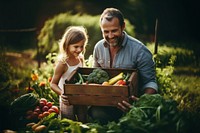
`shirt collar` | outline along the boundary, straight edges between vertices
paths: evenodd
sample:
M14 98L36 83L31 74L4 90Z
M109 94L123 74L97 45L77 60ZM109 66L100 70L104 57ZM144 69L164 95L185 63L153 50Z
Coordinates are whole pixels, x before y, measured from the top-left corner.
M121 46L123 47L127 44L128 36L126 32L124 31L123 30L124 36L124 38Z

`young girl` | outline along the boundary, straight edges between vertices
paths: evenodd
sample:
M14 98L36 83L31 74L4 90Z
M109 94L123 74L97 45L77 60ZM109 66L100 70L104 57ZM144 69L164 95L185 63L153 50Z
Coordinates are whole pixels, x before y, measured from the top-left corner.
M71 72L77 68L78 67L84 66L84 59L83 55L85 51L85 47L88 41L88 38L87 33L85 28L81 26L72 26L68 27L62 38L60 42L60 57L56 66L53 77L51 83L51 89L60 96L60 112L61 118L66 118L74 120L76 120L75 114L76 116L77 114L78 121L85 122L86 122L86 115L83 115L87 108L86 106L74 106L69 103L66 95L63 95L63 85L65 84L65 80L70 76Z

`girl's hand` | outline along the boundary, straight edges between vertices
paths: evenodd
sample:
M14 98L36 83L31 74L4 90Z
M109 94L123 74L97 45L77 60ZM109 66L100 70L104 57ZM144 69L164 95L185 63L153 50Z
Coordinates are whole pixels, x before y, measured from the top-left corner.
M70 104L68 98L69 97L63 94L61 96L61 100L65 105L69 106Z
M130 103L126 101L122 101L121 103L118 103L118 108L122 110L123 112L127 112L131 109L132 105L133 104L130 104L134 101L138 101L136 100L140 99L134 96L129 97L131 98L131 103Z

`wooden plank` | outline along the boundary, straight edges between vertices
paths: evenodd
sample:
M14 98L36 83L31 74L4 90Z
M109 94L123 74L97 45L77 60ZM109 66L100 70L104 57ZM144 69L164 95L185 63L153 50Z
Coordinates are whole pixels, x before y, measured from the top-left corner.
M89 105L104 106L117 106L118 101L119 102L122 102L124 100L128 101L128 98L124 97L115 97L99 96L94 96L78 95L74 95L72 96L68 96L70 100L69 99L70 104L75 105Z
M129 83L129 95L139 96L138 95L138 88L137 90L138 84L138 78L137 73L133 72L130 77L128 81Z
M94 95L99 95L116 96L126 96L130 95L128 93L128 86L110 86L94 85L81 85L69 84L65 84L64 87L64 94L77 94Z

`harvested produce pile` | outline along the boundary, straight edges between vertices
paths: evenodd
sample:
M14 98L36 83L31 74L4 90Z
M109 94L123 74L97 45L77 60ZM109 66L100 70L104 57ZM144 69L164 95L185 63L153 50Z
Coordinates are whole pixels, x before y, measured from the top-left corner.
M78 73L78 78L76 84L88 84L92 83L104 85L116 85L120 86L123 85L127 85L127 82L130 77L131 74L130 73L126 73L126 74L122 72L121 72L115 76L114 77L110 77L108 73L104 70L100 68L94 68L92 72L87 75L83 75L80 73Z
M33 93L27 93L17 98L11 103L10 110L10 114L12 117L16 128L24 128L27 123L32 123L37 122L44 118L53 113L57 115L58 117L59 112L59 108L56 106L51 102L44 98L40 98L36 95Z
M106 125L101 125L97 123L90 123L82 124L82 123L66 119L60 119L53 113L46 117L40 120L35 126L37 126L40 128L38 130L43 133L46 133L50 131L65 132L78 133L76 132L83 133L134 133L132 132L141 133L198 133L199 129L198 123L200 122L199 117L195 117L186 112L180 112L177 108L177 103L172 100L167 100L163 98L160 94L153 94L151 95L147 94L143 94L137 102L134 102L131 110L127 113L117 122L111 122ZM35 131L34 127L28 126L23 130L30 131Z

